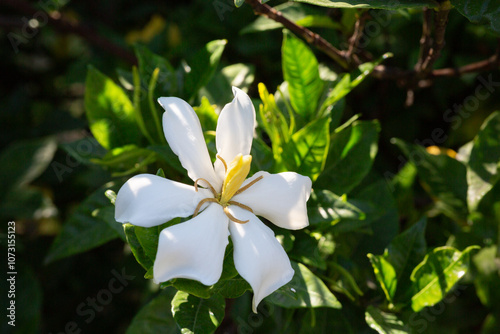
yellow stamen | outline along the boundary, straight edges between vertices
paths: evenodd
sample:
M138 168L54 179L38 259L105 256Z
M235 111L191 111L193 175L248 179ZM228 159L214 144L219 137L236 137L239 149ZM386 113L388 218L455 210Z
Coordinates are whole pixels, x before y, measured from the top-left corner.
M233 196L237 195L246 190L259 181L264 177L262 175L260 176L254 180L248 183L248 184L241 188L237 191L235 193Z
M244 209L253 213L253 210L249 207L241 203L234 201L229 201L228 204L230 205L234 205Z
M198 203L198 204L194 212L192 218L196 217L199 212L199 211L203 205L204 204L208 202L213 202L218 203L217 199L213 198L206 198L202 200Z
M239 189L242 184L246 178L250 170L251 161L252 159L251 155L244 155L238 154L231 163L226 173L222 189L220 204L224 207Z

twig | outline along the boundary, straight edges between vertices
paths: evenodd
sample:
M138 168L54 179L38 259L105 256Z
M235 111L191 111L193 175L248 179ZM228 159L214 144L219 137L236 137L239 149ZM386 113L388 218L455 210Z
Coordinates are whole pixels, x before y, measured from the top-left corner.
M497 41L497 46L495 54L484 60L469 64L463 66L458 68L446 68L433 70L430 74L434 77L446 77L459 76L467 73L476 72L481 72L493 70L500 68L500 37Z
M434 40L433 46L429 51L427 56L425 60L422 64L421 72L423 77L425 77L430 73L435 62L438 59L445 44L445 38L446 26L448 21L448 17L451 7L448 1L443 3L442 3L435 15Z
M340 51L320 36L306 28L302 27L287 19L278 11L266 4L262 4L259 0L245 0L245 2L251 6L256 14L266 17L280 23L288 29L305 39L309 43L315 46L331 58L345 70L349 69L349 66L342 52Z
M349 40L349 45L348 49L345 53L345 57L348 61L352 59L353 54L357 49L360 40L363 35L363 32L366 19L366 12L361 14L360 14L355 24L354 31L352 35Z
M60 32L66 33L70 33L78 35L97 47L105 50L131 64L136 64L137 62L135 55L130 51L101 36L95 31L87 27L76 23L67 19L60 15L56 16L46 12L47 22ZM2 4L5 4L28 16L33 17L41 11L33 7L32 4L24 0L2 0Z
M420 41L420 46L419 59L415 67L416 72L422 72L422 66L429 52L429 50L432 44L431 31L431 11L427 7L423 9L423 14L422 35Z

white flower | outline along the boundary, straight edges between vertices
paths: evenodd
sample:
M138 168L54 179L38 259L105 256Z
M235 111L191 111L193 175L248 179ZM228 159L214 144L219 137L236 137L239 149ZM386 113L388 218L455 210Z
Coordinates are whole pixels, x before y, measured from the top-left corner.
M186 278L198 281L206 285L214 285L221 275L225 250L230 233L234 247L234 261L237 271L251 286L254 292L253 305L254 313L261 300L291 280L294 273L287 255L272 231L256 215L264 217L279 227L295 230L303 228L308 225L306 205L311 189L311 180L307 177L291 172L272 174L262 171L245 180L249 171L251 159L250 153L255 125L255 110L249 97L239 89L233 88L235 99L223 108L219 116L216 132L217 159L213 166L207 149L199 120L193 109L183 100L173 97L162 97L158 101L165 110L163 117L163 128L168 143L194 182L194 186L186 185L157 176L148 174L137 175L128 180L117 194L115 217L117 221L145 227L160 225L176 217L194 216L190 220L164 229L161 233L153 270L155 282L163 282L176 278Z

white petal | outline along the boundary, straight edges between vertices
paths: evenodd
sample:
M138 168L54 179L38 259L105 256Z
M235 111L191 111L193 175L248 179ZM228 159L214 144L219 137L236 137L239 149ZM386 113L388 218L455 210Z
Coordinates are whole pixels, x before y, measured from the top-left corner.
M193 214L198 203L204 198L211 197L211 193L204 189L199 189L199 193L195 191L194 187L149 174L141 174L133 177L126 182L119 190L116 198L115 207L115 217L116 221L124 223L130 223L138 226L149 227L162 224L176 217L186 217Z
M216 144L218 155L222 157L228 165L239 154L246 155L250 154L255 126L255 109L248 95L234 86L233 88L234 99L223 108L219 116L216 131ZM223 164L218 158L215 163L215 168L219 177L223 177L225 172Z
M199 178L203 178L210 182L216 189L220 188L221 184L214 172L204 138L200 122L193 108L187 103L181 99L174 97L162 97L158 99L159 104L166 110L163 116L163 130L168 143L172 150L179 158L182 165L187 171L190 178L194 181Z
M257 313L257 307L261 300L291 280L294 274L289 258L281 245L274 236L274 232L257 218L254 214L238 207L230 206L229 209L235 218L242 220L249 220L249 222L242 224L229 221L229 227L234 249L234 260L235 266L238 272L251 286L254 292L252 307L254 312Z
M196 280L207 286L215 284L219 279L222 272L223 260L226 247L228 243L228 218L224 213L221 206L217 204L211 204L202 213L190 220L164 229L160 234L158 249L154 265L154 279L156 283L163 282L176 278L186 278Z
M255 214L264 217L280 227L294 230L303 228L308 226L308 220L306 203L310 195L312 183L309 178L293 172L287 172L276 174L270 174L266 172L258 172L244 182L242 187L262 175L263 178L241 193L233 197L233 200L249 206Z

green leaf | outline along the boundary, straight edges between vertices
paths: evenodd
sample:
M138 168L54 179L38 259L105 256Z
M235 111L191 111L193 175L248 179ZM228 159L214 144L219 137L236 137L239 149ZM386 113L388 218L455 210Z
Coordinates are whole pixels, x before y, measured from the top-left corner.
M413 311L418 312L428 306L432 306L441 301L459 280L465 275L469 268L470 251L480 248L477 246L470 246L461 252L451 247L439 247L428 253L423 261L412 271L411 279L416 292L411 299L411 304Z
M344 196L340 197L328 190L313 190L310 198L308 202L308 210L309 222L311 225L316 224L323 224L334 225L344 219L359 220L364 220L366 217L365 213L360 210L355 204L347 200Z
M351 190L367 175L370 170L378 150L377 144L380 128L378 121L357 121L351 126L331 135L330 150L326 162L326 166L323 172L317 181L317 184L332 191L337 194L342 194L347 193Z
M123 90L110 79L96 69L90 66L87 73L85 97L85 109L91 132L97 140L104 148L109 149L123 146L129 144L139 144L142 137L140 131L135 122L134 109L132 103Z
M242 6L245 2L245 0L234 0L234 3L236 7L238 7Z
M282 48L282 62L284 79L288 82L291 104L297 113L306 119L311 119L315 112L317 107L319 98L323 90L323 82L319 75L318 63L315 56L306 44L289 32L285 30Z
M292 267L295 272L293 279L287 284L269 296L267 300L272 303L287 308L305 308L328 307L337 309L342 307L340 303L323 282L322 280L315 275L305 266L299 263L298 264L292 261Z
M353 72L344 74L335 86L329 93L322 105L320 114L322 115L326 112L328 115L331 109L335 106L335 104L349 93L368 77L372 72L377 65L378 65L384 60L390 57L392 57L392 53L386 53L380 58L373 62L369 62L362 64Z
M391 141L396 144L416 167L420 179L425 182L424 189L435 199L437 209L449 217L462 222L466 220L467 214L467 209L466 200L467 194L466 167L460 162L444 154L430 155L423 146L408 144L396 138Z
M77 161L87 165L93 165L92 159L101 159L105 155L107 151L92 137L86 137L72 142L66 143L61 143L60 146L65 152L71 155Z
M364 0L345 0L341 2L337 1L329 0L291 0L293 1L306 3L323 7L336 8L365 8L384 9L393 10L402 8L406 8L425 7L434 8L438 6L438 2L431 0L401 0L397 1L377 0L368 1Z
M320 27L333 28L337 29L342 26L324 14L321 9L315 7L304 5L299 3L287 2L273 8L280 12L284 17L300 26L307 27ZM263 16L259 16L254 22L244 28L240 32L241 34L259 32L283 28L282 24Z
M493 186L500 178L500 112L495 112L485 121L480 131L474 139L467 170L467 180L468 184L467 197L468 204L471 211L475 209L482 198Z
M147 149L153 152L157 153L159 159L160 159L164 162L165 162L171 167L178 172L182 174L186 174L186 171L182 166L177 155L173 153L169 145L154 145L152 146L148 146Z
M375 275L381 286L385 294L388 301L393 302L396 294L396 289L402 290L401 286L402 282L404 290L409 287L409 280L411 272L416 265L423 259L426 251L425 231L426 223L426 219L424 218L393 239L382 255L367 254L370 260L374 269Z
M402 321L398 319L396 315L384 312L379 309L375 307L370 305L367 309L365 313L365 320L369 326L380 334L406 334L410 332L406 325Z
M165 228L180 222L180 218L175 218L170 221L158 226L148 227L142 227L129 224L124 224L123 226L126 237L134 256L138 262L144 269L148 270L153 266L157 251L160 232Z
M125 334L165 333L168 334L176 334L180 332L170 312L168 312L168 306L170 303L174 294L172 288L168 289L165 289L141 309L135 316Z
M288 253L291 259L299 261L309 266L316 267L321 269L326 270L327 265L325 260L320 252L318 245L318 240L309 234L305 233L300 233L296 238L294 242L292 250Z
M209 101L221 107L233 100L234 96L232 90L232 86L237 87L248 93L248 89L253 82L255 77L255 69L253 65L239 63L237 64L229 65L216 72L207 85L200 89L199 96L207 97ZM202 127L205 131L213 128L204 127L202 121Z
M497 1L492 1L462 0L450 0L451 3L459 12L473 23L480 24L485 26L496 33L500 33L500 3Z
M149 157L152 153L148 150L134 145L126 145L121 147L117 147L110 150L100 159L91 159L92 162L100 165L114 169L121 170L128 170L132 168L137 164Z
M208 299L201 299L184 292L179 291L172 300L172 310L173 316L183 334L191 333L202 334L214 332L223 320L225 312L225 301L223 297L219 295L215 295Z
M97 190L83 201L64 224L62 230L53 243L45 260L48 263L76 254L81 253L101 245L121 236L110 226L111 222L104 220L107 216L99 215L99 211L111 205L105 195L105 191L109 189L117 190L119 185L110 182Z
M187 100L192 100L197 94L199 89L207 84L214 74L220 60L220 58L227 42L226 40L215 40L206 44L206 46L195 54L193 58L189 62L189 70L186 70L184 88L184 96L186 96Z
M57 148L56 142L54 138L49 138L45 139L40 139L23 141L19 141L9 146L0 153L0 190L1 188L0 198L2 198L13 188L19 188L27 185L43 173L49 165L53 158Z
M177 78L175 70L167 59L151 52L147 47L140 45L135 45L134 48L138 61L138 68L141 81L141 85L144 90L147 90L155 69L158 68L159 72L155 90L156 97L165 96L173 96L178 95Z
M290 140L283 147L282 157L284 163L288 169L303 175L309 176L314 182L320 174L324 167L326 160L330 143L330 137L329 128L330 118L324 117L311 122L297 132L293 134Z

